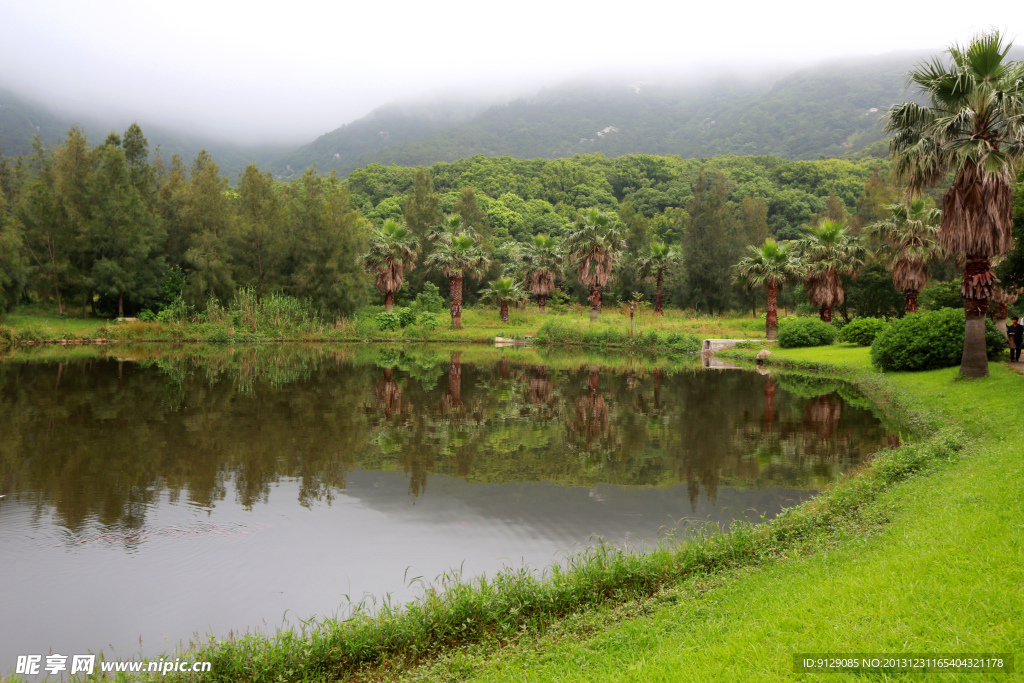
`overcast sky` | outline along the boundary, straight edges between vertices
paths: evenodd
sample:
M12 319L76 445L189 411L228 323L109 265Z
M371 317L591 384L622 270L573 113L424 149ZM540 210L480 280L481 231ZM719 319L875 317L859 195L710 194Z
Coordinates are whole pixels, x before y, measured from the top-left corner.
M903 0L859 0L855 2L799 2L783 0L707 2L518 0L506 3L462 0L405 0L348 2L233 0L0 0L0 87L31 95L75 114L96 113L200 131L241 142L306 142L391 100L422 96L438 90L517 90L595 71L629 68L699 72L735 65L785 62L808 65L829 57L877 54L899 50L939 49L993 26L1016 38L1024 23L1024 5L1017 1L907 3Z

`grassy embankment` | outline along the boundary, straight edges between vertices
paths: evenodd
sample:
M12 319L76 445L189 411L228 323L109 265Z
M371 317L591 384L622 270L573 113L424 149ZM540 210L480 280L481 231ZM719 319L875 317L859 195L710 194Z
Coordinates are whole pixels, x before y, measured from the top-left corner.
M956 369L884 376L869 370L866 348L830 347L774 353L775 363L834 372L855 381L868 396L884 404L914 434L908 444L880 455L871 465L804 505L786 512L766 525L735 527L727 537L713 534L637 556L606 548L577 557L568 569L551 569L542 582L523 570L469 583L452 580L413 605L308 625L305 632L243 637L213 644L188 656L213 661L213 680L346 680L351 679L484 680L795 680L792 655L799 652L1021 653L1024 633L1024 599L1019 589L1024 573L1020 536L1022 463L1016 455L1024 417L1016 407L1023 380L1000 364L992 364L993 377L983 381L958 381ZM749 360L753 351L734 353Z
M14 313L0 320L0 345L90 341L159 341L183 343L205 342L238 344L271 341L333 342L342 341L406 341L460 343L492 343L496 337L519 339L533 338L544 342L606 347L659 348L694 351L699 339L706 337L764 338L764 324L762 319L740 316L709 317L672 309L660 318L647 310L636 313L635 334L631 335L628 317L623 309L606 308L597 324L590 324L588 311L575 307L542 315L532 306L512 312L508 324L501 321L497 310L485 307L467 308L463 316L463 329L457 331L444 323L433 330L415 324L395 330L380 330L374 318L382 307L367 307L351 317L328 324L318 320L290 320L257 313L250 315L229 311L188 323L125 322L37 313Z
M959 380L956 369L883 375L871 371L867 349L845 346L774 351L773 364L838 373L854 379L871 394L892 391L891 400L925 420L926 441L883 455L868 471L836 487L825 499L806 506L828 505L845 491L861 499L839 525L814 524L804 549L797 543L762 566L747 561L719 574L690 576L653 599L636 602L630 609L606 610L500 650L490 648L454 651L409 674L409 678L495 681L634 680L640 681L799 680L807 676L793 672L794 653L1014 653L1018 672L1024 652L1024 556L1021 537L1024 415L1018 405L1024 381L1002 364L993 362L989 380ZM897 465L901 453L922 449L932 453L920 473L876 490L879 472ZM937 680L1005 680L1007 675L959 673L940 676ZM916 679L916 674L875 675L881 680ZM956 455L957 430L962 430L967 448ZM829 680L861 680L861 675L835 674ZM748 360L753 352L737 351L730 355Z

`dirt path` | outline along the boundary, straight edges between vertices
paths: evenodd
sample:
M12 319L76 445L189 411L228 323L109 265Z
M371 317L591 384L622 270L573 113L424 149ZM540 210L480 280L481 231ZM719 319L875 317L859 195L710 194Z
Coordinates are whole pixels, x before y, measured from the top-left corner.
M1020 374L1024 375L1024 362L1007 362L1006 364L1011 370Z

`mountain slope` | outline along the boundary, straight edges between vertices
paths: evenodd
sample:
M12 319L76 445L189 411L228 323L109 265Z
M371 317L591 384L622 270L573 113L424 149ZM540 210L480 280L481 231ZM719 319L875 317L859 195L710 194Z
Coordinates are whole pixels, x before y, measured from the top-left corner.
M299 162L316 163L322 171L336 170L343 175L369 163L409 165L456 160L474 155L553 158L598 152L612 157L631 153L676 154L686 157L704 157L722 154L768 154L791 159L815 159L822 155L840 155L861 149L883 137L879 120L888 105L906 99L905 75L918 56L903 53L874 58L825 63L769 82L754 82L731 79L700 86L659 83L600 84L578 82L544 90L532 97L492 106L465 121L429 120L404 111L399 135L375 139L387 116L378 112L326 135L288 156ZM275 172L286 177L304 164L292 162L292 170L275 165Z

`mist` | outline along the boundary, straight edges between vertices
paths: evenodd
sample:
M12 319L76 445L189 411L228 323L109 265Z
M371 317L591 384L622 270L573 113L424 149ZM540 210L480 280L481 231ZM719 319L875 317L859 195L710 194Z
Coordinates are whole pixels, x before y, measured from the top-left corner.
M812 2L743 2L699 7L642 0L625 5L603 1L582 5L526 0L516 5L483 5L465 0L352 4L306 0L270 5L236 2L137 3L124 0L47 0L31 3L0 0L0 86L37 100L59 113L105 120L150 122L164 128L240 144L299 145L390 102L462 101L473 107L524 95L569 79L615 78L708 81L721 77L755 79L825 59L909 50L934 52L1005 20L1005 8L931 3L926 12L873 0L842 8L842 16Z

